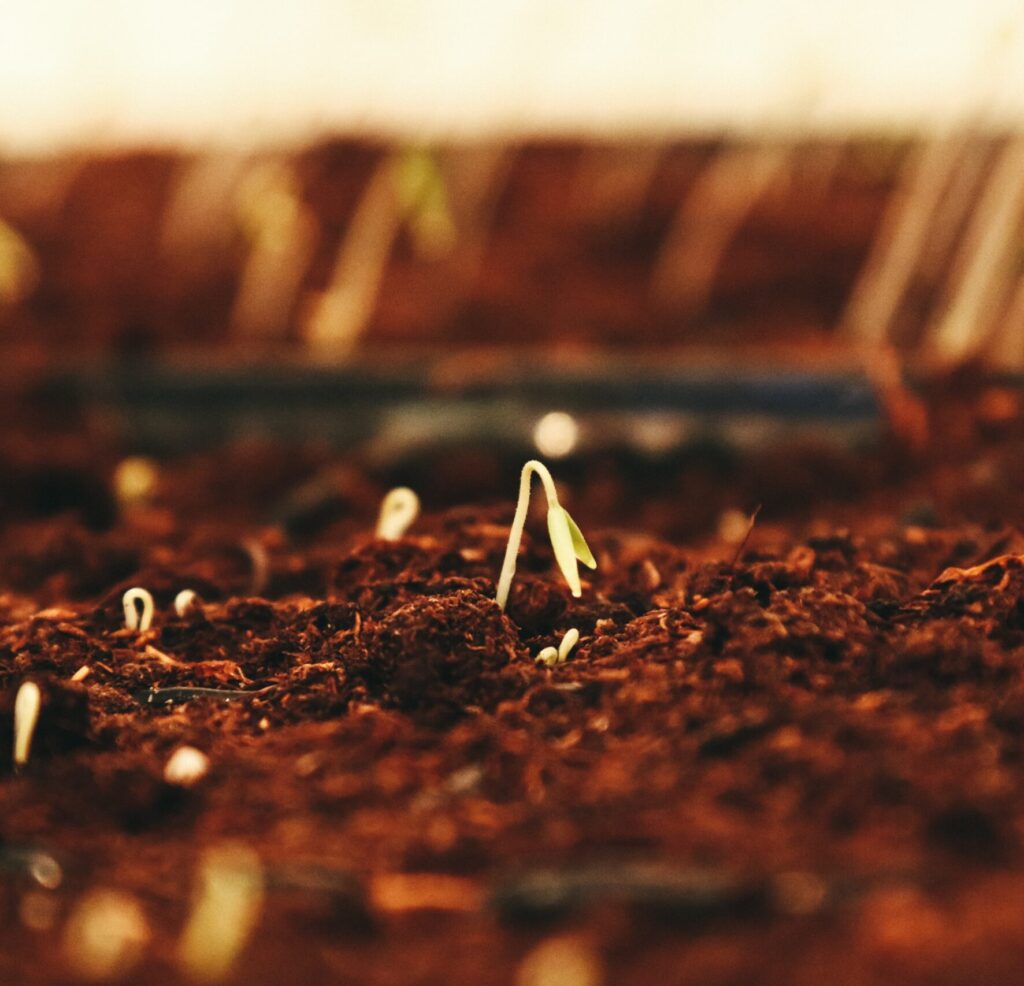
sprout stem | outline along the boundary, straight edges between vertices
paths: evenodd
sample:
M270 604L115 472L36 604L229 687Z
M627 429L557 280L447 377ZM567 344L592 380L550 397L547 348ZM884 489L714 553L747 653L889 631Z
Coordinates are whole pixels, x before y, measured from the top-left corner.
M522 468L516 512L510 530L509 538L498 583L496 601L501 611L505 610L512 580L515 574L516 562L527 515L530 495L530 480L534 473L540 477L547 498L549 511L560 506L555 485L547 466L537 460L530 460Z

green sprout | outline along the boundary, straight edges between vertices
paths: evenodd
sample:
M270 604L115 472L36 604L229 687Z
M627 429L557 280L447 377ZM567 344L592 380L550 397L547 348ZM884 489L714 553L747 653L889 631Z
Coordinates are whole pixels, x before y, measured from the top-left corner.
M579 528L568 513L559 503L555 484L547 467L537 460L530 460L523 467L516 511L510 530L508 542L496 593L496 601L501 611L505 610L512 580L515 573L516 562L529 504L531 477L534 473L540 477L547 498L548 508L547 521L549 535L556 560L574 597L580 597L582 592L577 562L578 560L592 569L596 568L596 561Z

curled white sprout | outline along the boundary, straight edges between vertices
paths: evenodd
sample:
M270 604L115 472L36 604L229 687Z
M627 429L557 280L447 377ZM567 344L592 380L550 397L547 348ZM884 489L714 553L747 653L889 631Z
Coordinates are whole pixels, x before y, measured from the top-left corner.
M540 651L535 659L536 663L551 667L565 662L572 650L578 642L580 637L579 631L575 628L571 628L564 636L558 647L550 646L544 648Z
M139 587L132 587L125 592L122 598L125 622L125 626L132 631L145 632L150 628L154 613L154 601L152 595L146 589ZM141 614L138 606L141 605Z
M516 511L510 530L508 543L497 588L496 601L500 609L504 612L515 571L517 556L528 511L531 475L535 473L540 477L547 498L548 508L547 518L549 535L556 560L574 597L580 597L582 590L576 561L581 561L591 569L596 568L596 562L581 532L566 510L559 503L554 482L547 467L537 460L530 460L523 467Z
M41 693L37 683L27 680L19 686L14 705L14 736L13 759L15 767L22 767L28 762L32 741L38 718L41 705Z
M382 501L376 528L376 537L383 540L392 541L401 538L419 514L420 506L419 498L413 490L407 487L396 487L386 494Z
M176 615L180 618L184 617L189 608L198 601L198 597L194 590L188 589L182 589L175 597L173 605Z

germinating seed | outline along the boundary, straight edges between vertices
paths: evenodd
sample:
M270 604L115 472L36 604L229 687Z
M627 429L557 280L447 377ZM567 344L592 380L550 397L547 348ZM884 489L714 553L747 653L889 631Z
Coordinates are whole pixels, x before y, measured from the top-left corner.
M128 629L133 631L144 632L150 629L154 613L154 601L151 593L140 587L134 587L127 590L122 597L125 625ZM141 613L138 609L141 604Z
M14 714L14 738L13 761L16 768L25 765L28 761L33 737L38 719L41 703L41 692L36 682L26 681L20 686L15 699Z

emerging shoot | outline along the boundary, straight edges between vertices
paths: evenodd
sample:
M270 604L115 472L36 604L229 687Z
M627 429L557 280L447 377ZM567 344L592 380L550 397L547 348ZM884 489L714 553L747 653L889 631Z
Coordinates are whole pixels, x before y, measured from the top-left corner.
M150 629L154 613L154 601L152 595L146 590L140 587L133 587L125 591L122 600L126 627L131 631L144 632Z
M392 541L401 538L418 515L420 507L419 499L414 491L406 487L397 487L389 492L382 501L376 528L376 537L383 540Z
M173 604L175 613L179 618L183 618L191 606L198 604L198 597L194 590L188 589L182 589L176 596Z
M536 663L551 667L565 662L572 650L578 642L580 637L578 629L572 627L564 636L558 647L550 646L544 648L540 651L535 659Z
M554 482L546 466L537 460L530 460L523 466L516 512L510 530L509 539L497 588L496 601L501 611L505 610L527 514L529 502L531 476L535 473L540 477L547 497L548 509L547 519L549 535L556 560L574 597L579 597L582 592L577 565L578 560L592 569L596 568L596 562L580 530L568 513L559 503Z
M41 703L41 693L37 683L27 680L20 686L15 699L14 712L14 735L13 762L16 769L24 766L28 761L33 737L38 719Z
M558 647L558 657L559 663L564 663L573 649L579 641L580 634L577 628L572 628L567 631Z

